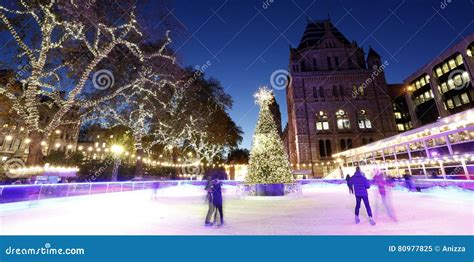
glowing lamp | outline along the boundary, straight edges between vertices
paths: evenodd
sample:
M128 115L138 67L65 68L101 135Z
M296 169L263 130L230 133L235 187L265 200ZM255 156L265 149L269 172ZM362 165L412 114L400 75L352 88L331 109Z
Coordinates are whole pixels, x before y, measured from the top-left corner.
M111 146L111 149L112 153L116 154L114 155L119 155L123 153L124 152L124 148L122 146L114 144L114 145Z

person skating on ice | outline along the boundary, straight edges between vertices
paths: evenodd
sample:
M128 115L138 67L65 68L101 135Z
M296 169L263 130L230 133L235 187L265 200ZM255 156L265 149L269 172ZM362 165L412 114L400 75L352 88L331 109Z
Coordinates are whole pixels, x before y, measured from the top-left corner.
M367 189L371 188L369 182L363 173L360 169L360 167L356 167L356 171L350 180L350 185L353 189L354 194L356 199L355 216L355 223L360 223L359 214L360 206L362 201L363 201L367 211L371 225L376 225L375 221L372 216L372 213L368 197Z

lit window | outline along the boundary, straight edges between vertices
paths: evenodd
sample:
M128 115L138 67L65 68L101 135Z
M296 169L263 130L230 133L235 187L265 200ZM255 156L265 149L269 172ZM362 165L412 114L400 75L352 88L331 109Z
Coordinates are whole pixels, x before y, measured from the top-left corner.
M448 63L449 63L449 67L451 70L455 68L456 68L456 64L454 59L450 59Z
M463 63L463 59L461 54L458 54L456 58L457 65L462 65Z
M463 93L461 96L462 103L465 104L469 104L470 102L470 100L467 93Z
M394 113L395 115L396 120L397 119L401 119L402 117L401 113L400 112L396 112Z
M452 99L450 99L445 102L447 102L447 106L449 109L453 109L454 108L454 104Z
M445 82L441 84L441 89L443 93L445 93L449 91L448 87L446 83L447 82Z
M350 129L350 121L347 115L343 110L339 110L336 114L337 118L337 125L338 129L342 130L346 129Z
M325 131L329 130L329 125L328 118L326 113L322 111L320 111L318 117L317 115L316 125L316 129L319 131Z
M467 83L470 82L469 75L467 72L467 71L463 72L462 75L463 83Z
M360 110L358 116L358 125L360 129L368 129L372 128L372 126L371 122L368 118L366 114L365 110Z
M405 128L403 124L397 124L397 127L399 131L405 131Z
M425 86L426 84L424 77L423 79L422 77L420 81L421 85L421 86Z
M434 70L436 70L436 73L438 77L442 76L443 74L443 73L440 67L438 67Z
M449 68L447 63L444 63L442 67L443 73L448 73L449 72Z

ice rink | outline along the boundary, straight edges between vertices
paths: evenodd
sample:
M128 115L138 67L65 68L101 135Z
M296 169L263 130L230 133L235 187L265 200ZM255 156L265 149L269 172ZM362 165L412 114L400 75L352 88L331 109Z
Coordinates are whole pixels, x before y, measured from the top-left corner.
M224 196L224 213L226 224L222 227L207 227L203 225L207 207L204 190L199 187L187 185L159 190L155 200L149 190L133 192L115 193L10 204L0 205L0 234L5 235L474 235L474 193L452 189L435 189L423 192L392 191L392 198L398 222L394 222L388 218L383 207L379 202L378 213L375 217L377 226L369 226L365 209L361 207L361 224L354 224L354 197L349 194L346 185L322 185L303 187L303 195L295 199L267 198L238 199L235 188L227 187ZM370 200L374 214L377 209L376 205L377 191L370 189Z

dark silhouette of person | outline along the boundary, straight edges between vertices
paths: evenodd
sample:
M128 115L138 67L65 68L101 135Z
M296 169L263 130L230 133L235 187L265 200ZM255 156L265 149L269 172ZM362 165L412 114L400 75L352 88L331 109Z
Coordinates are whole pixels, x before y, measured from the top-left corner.
M363 201L369 217L370 222L371 226L376 224L372 216L372 213L368 197L367 189L371 187L369 182L360 169L360 167L356 167L356 171L350 180L350 185L353 189L356 198L355 217L355 223L360 223L359 214L360 206L362 201Z

